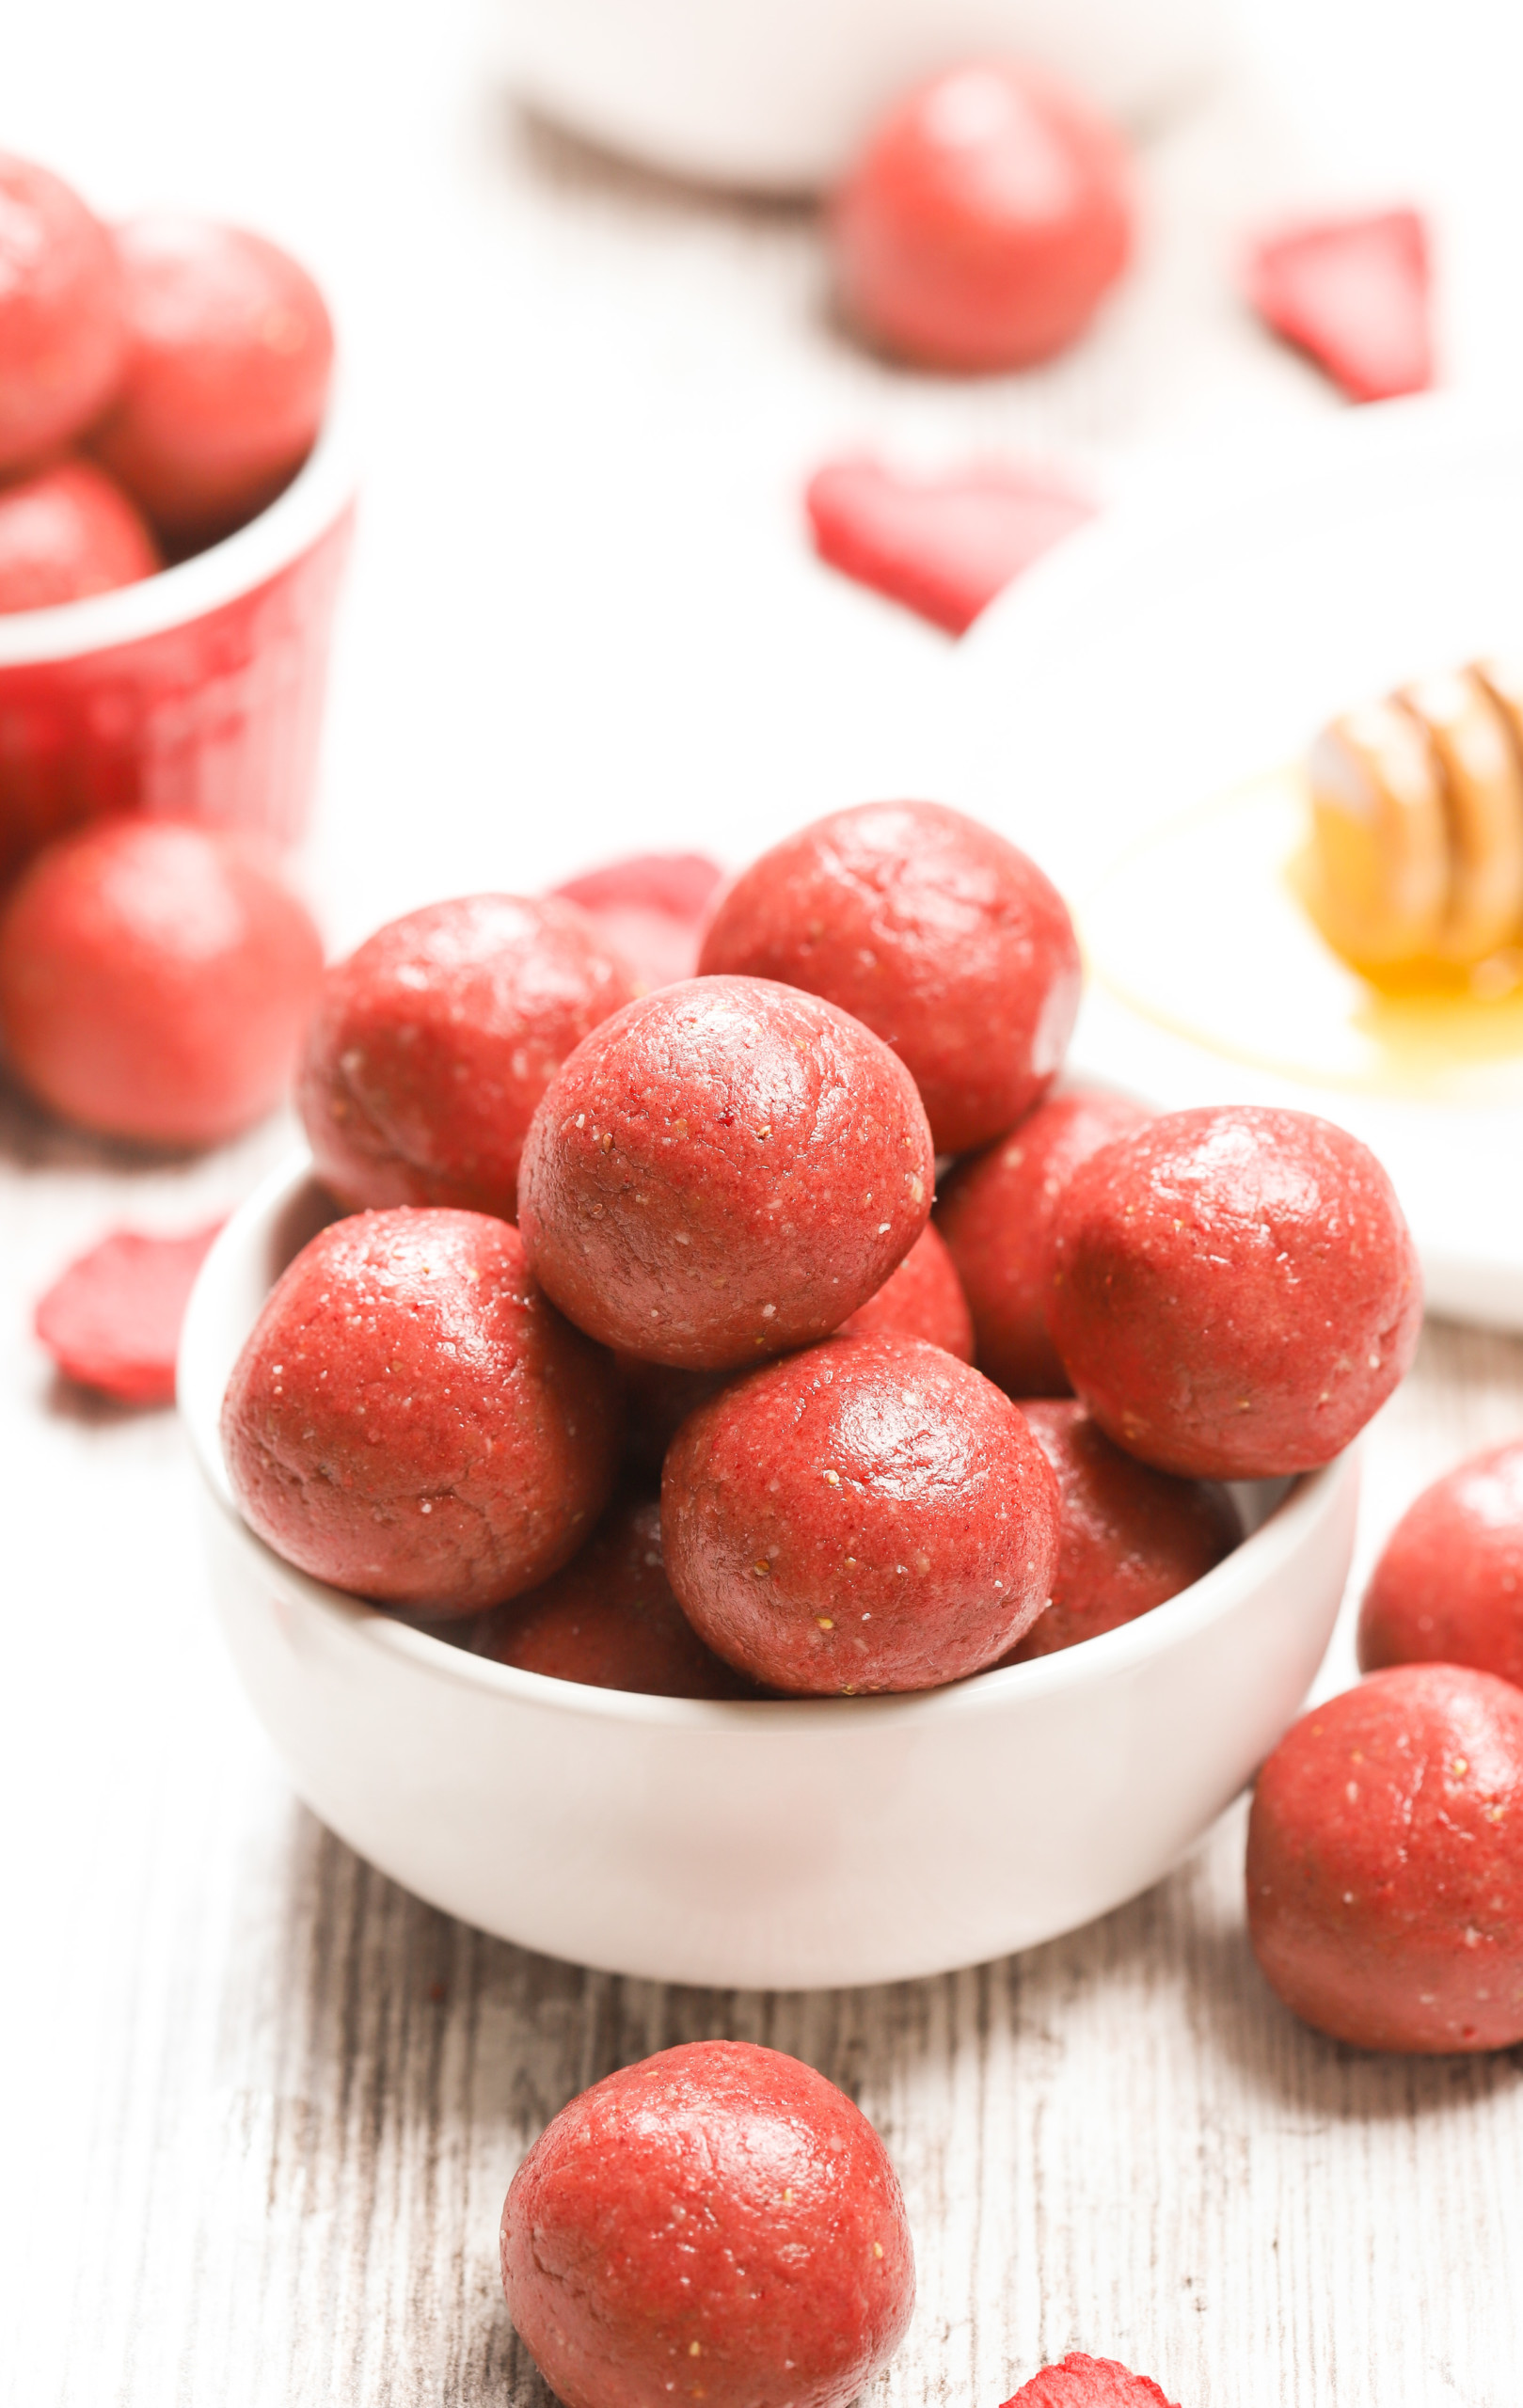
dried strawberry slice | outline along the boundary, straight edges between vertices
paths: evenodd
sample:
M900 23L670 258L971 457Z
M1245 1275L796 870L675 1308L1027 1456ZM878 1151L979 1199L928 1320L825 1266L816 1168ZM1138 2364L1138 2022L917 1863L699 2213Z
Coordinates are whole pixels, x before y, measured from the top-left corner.
M223 1224L220 1220L194 1232L172 1238L117 1229L72 1262L39 1302L34 1316L35 1333L66 1377L126 1404L147 1406L173 1402L180 1327L197 1271Z
M1035 2375L1003 2408L1175 2408L1156 2383L1150 2378L1134 2374L1118 2362L1075 2353Z
M1424 390L1433 382L1429 253L1424 220L1409 208L1301 226L1259 240L1246 265L1246 289L1252 306L1272 329L1309 354L1355 401L1374 401Z
M579 905L595 920L605 939L626 957L650 990L694 975L701 934L723 872L706 856L690 853L636 855L607 863L559 885L551 893Z
M826 464L810 481L804 497L817 552L829 563L954 634L962 633L996 594L1060 539L1094 514L1094 503L1047 473L999 463L976 464L929 481L906 479L870 459L855 458Z
M723 872L707 857L692 853L647 853L615 860L562 883L552 892L594 912L610 908L633 907L663 911L671 916L696 921L703 916Z

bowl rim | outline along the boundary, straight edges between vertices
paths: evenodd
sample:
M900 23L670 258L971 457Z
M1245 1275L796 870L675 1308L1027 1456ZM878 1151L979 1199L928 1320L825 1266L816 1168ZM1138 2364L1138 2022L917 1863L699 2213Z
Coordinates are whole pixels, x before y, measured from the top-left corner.
M328 1624L332 1634L403 1667L455 1686L578 1719L730 1735L812 1730L837 1741L847 1726L862 1734L885 1719L918 1726L986 1712L1088 1686L1102 1687L1184 1645L1242 1606L1299 1554L1332 1514L1358 1468L1357 1442L1322 1467L1284 1481L1263 1521L1201 1579L1132 1622L1067 1649L929 1690L855 1697L706 1701L598 1688L498 1663L309 1576L284 1560L245 1522L237 1508L220 1440L219 1409L207 1409L208 1383L198 1375L205 1355L223 1353L224 1291L304 1185L316 1182L309 1154L299 1149L270 1173L226 1224L202 1263L186 1310L180 1351L178 1402L200 1478L218 1514L254 1559L262 1576Z
M338 379L316 442L292 482L271 504L241 528L203 551L128 586L48 608L0 614L0 673L112 652L199 620L262 586L310 548L351 506L358 481L352 406Z

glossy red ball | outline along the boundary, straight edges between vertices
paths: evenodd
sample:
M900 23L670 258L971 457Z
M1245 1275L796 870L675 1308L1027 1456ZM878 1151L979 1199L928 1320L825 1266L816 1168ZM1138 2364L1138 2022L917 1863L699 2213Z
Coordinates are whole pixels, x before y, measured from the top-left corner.
M706 2408L845 2408L890 2359L908 2324L915 2294L912 2247L900 2188L881 2141L851 2101L823 2076L782 2052L749 2044L712 2039L674 2048L612 2074L560 2110L516 2173L502 2213L500 2245L503 2288L516 2327L547 2384L566 2408L668 2408L701 2398Z
M166 1145L209 1146L235 1133L268 1113L281 1098L322 974L322 940L309 914L257 848L245 840L167 821L120 819L97 824L45 849L24 870L0 915L0 1037L12 1069L40 1101L62 1117L104 1134Z
M1027 367L1059 353L1077 339L1129 261L1133 242L1130 168L1121 139L1083 101L1029 65L991 59L953 69L910 93L874 132L836 196L831 229L838 287L847 314L874 341L921 366L956 371L997 371Z

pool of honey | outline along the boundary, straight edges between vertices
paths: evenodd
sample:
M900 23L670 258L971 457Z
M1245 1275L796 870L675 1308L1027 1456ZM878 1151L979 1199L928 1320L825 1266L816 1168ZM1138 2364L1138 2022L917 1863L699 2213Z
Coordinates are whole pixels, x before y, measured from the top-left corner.
M1091 974L1131 1007L1164 1027L1224 1055L1302 1081L1349 1090L1477 1105L1523 1101L1523 950L1503 954L1473 974L1387 974L1378 985L1345 964L1317 930L1306 853L1309 819L1303 777L1292 768L1264 776L1150 832L1114 864L1081 912L1081 930Z

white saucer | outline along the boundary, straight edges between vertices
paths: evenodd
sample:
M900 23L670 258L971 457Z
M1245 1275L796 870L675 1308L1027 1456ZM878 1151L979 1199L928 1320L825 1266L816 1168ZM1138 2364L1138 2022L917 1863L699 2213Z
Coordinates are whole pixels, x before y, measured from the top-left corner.
M1172 470L1062 547L1000 599L963 642L953 671L945 793L1026 845L1065 891L1081 923L1138 837L1297 755L1323 719L1414 673L1523 644L1523 411L1487 417L1452 401L1431 399L1354 410L1287 439L1277 429L1272 454L1243 448ZM1092 976L1076 1039L1074 1064L1179 1106L1223 1100L1290 1103L1341 1121L1373 1146L1396 1182L1421 1251L1431 1307L1467 1319L1523 1330L1523 1108L1498 1103L1349 1091L1336 1078L1277 1072L1164 1024Z

